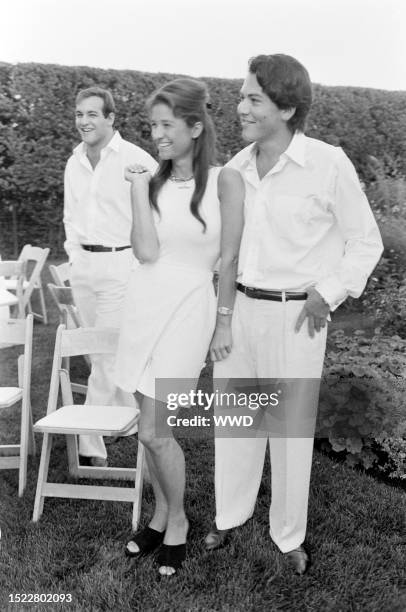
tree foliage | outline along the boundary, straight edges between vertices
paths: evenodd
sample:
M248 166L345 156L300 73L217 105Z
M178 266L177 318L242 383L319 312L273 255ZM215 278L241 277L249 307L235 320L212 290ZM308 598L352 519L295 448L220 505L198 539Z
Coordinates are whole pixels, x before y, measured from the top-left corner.
M111 90L117 105L116 126L124 137L155 155L145 108L145 100L155 89L178 75L160 73L154 74L125 70L106 70L88 67L68 67L56 65L0 63L0 253L10 253L13 248L13 231L18 242L14 247L30 242L54 248L55 252L60 251L63 240L62 216L63 198L63 172L66 161L78 140L74 125L74 100L78 90L96 84ZM327 87L314 85L315 100L308 122L308 134L344 148L367 183L373 176L373 165L377 161L389 176L406 175L406 94L402 92L390 92L350 87ZM218 136L219 163L223 163L243 146L236 109L241 80L205 78L209 88L212 105L212 113Z

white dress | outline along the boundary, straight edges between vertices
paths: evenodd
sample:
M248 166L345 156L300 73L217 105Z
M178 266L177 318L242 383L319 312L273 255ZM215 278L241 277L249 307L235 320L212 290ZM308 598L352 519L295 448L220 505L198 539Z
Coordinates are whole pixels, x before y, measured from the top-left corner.
M154 218L160 246L159 259L153 263L137 264L132 271L124 305L117 356L115 381L118 386L129 392L139 391L145 395L163 400L159 391L155 392L155 378L197 380L205 360L214 329L216 316L216 300L212 281L214 268L220 253L220 234L221 228L220 205L217 193L217 181L221 167L210 168L206 190L199 209L201 216L206 223L206 231L190 210L190 201L195 186L193 180L187 183L166 181L158 195L159 216L154 210Z

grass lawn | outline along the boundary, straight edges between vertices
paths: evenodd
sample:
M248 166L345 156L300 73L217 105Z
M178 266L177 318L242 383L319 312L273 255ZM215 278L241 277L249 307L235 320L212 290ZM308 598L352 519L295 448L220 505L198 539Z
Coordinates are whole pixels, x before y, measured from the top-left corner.
M270 540L268 533L268 512L270 501L270 480L268 459L253 519L233 533L228 547L211 553L204 552L202 541L214 516L213 467L213 442L206 439L181 439L187 462L186 508L192 525L189 541L188 560L176 578L159 578L152 557L134 561L123 556L124 545L130 537L131 509L129 504L80 500L46 499L42 518L37 525L31 522L39 456L29 462L27 491L21 500L17 495L17 470L0 471L0 610L45 610L100 611L104 610L181 611L218 611L232 612L253 610L280 611L365 611L396 612L406 610L405 533L405 491L347 468L315 452L309 509L308 542L313 553L314 565L308 574L300 578L295 576ZM45 414L57 313L48 299L51 323L47 326L35 324L32 397L34 415L37 419ZM11 604L9 598L11 593L71 593L72 603ZM131 465L136 459L136 440L125 438L109 447L110 464ZM66 453L64 439L59 438L51 458L50 475L56 479L65 479ZM11 441L17 430L18 416L9 409L0 415L0 442ZM14 348L0 351L0 384L9 384L9 377L14 370L10 364ZM145 524L152 512L152 493L147 484L144 489L141 523ZM39 450L42 439L37 436Z

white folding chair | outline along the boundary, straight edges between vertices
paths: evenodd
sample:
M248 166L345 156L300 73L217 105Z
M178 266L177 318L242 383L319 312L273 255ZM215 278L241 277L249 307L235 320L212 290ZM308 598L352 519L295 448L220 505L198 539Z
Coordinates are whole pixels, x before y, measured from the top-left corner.
M79 466L77 435L85 435L120 436L129 432L137 422L139 417L139 409L133 406L109 406L77 405L73 403L72 391L68 372L62 368L62 358L94 353L116 353L118 338L118 329L81 328L68 330L61 324L57 331L47 411L47 415L35 423L34 430L44 434L33 517L34 522L38 521L42 513L45 497L58 497L132 502L133 506L132 524L135 531L140 518L144 463L144 449L142 444L138 442L137 463L136 468L92 467ZM70 484L48 482L48 470L52 443L54 434L65 434L67 443L69 467L69 472L77 477L134 480L136 486L129 488L114 486ZM57 408L59 386L62 393L62 407Z
M65 324L68 329L80 327L84 327L84 325L79 312L74 302L73 293L71 287L63 284L48 283L47 287L58 309L60 317L61 323Z
M21 415L20 438L19 444L0 445L0 469L19 469L19 482L18 493L21 498L26 487L27 475L27 466L28 454L35 455L35 445L30 398L33 325L33 317L30 313L26 319L10 319L6 321L0 321L0 348L7 348L16 345L24 345L24 353L18 356L18 387L0 387L0 409L7 409L21 402Z
M75 306L71 287L65 285L59 286L48 282L47 287L58 309L60 317L60 322L65 325L68 329L75 329L79 327L84 327L84 325L79 312ZM85 394L87 393L87 385L76 383L71 383L73 392ZM68 356L63 361L63 368L70 372L70 360ZM91 368L91 360L88 354L83 356L90 371ZM56 266L49 266L50 269Z
M70 266L68 262L63 263L58 265L54 265L50 264L49 269L50 273L55 285L62 286L70 284Z
M0 261L0 277L2 281L0 289L0 306L17 306L18 318L25 318L25 308L23 294L23 287L25 279L26 267L26 263L23 261ZM15 294L9 292L7 286L11 280L14 287Z
M23 284L23 299L24 309L26 309L45 324L47 324L47 314L44 293L42 285L41 276L42 270L50 251L50 248L45 248L35 247L30 244L26 244L23 248L17 260L26 262L26 278ZM32 312L31 301L32 294L35 289L38 289L39 293L42 314ZM6 289L10 291L16 291L16 287L17 279L10 279L6 281ZM30 275L28 273L28 266L30 262L35 262Z

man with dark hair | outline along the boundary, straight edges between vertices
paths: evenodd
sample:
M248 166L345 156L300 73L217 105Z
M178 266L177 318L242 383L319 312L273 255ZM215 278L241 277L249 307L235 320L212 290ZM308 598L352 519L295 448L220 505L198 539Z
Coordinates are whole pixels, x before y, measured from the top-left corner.
M119 327L122 305L131 267L136 264L130 244L132 217L129 183L124 179L124 168L132 164L143 164L153 173L157 166L155 160L141 148L121 138L120 134L114 130L115 106L111 92L96 86L78 92L76 99L76 127L82 140L68 160L65 172L65 193L64 220L66 236L65 247L71 266L71 283L76 304L86 326L107 327ZM86 403L104 405L127 405L135 401L130 394L125 394L113 384L114 360L111 356L95 355L92 359L92 368L88 383ZM92 466L106 465L106 452L102 437L81 436L79 442L79 452Z
M244 141L251 143L227 164L241 173L246 189L244 226L239 257L236 299L232 321L233 346L230 355L215 364L214 377L219 380L274 379L299 383L299 390L321 377L329 316L348 296L359 297L382 252L382 243L378 228L351 162L341 149L304 135L305 121L311 104L312 94L310 78L304 67L291 56L278 54L254 57L249 64L249 71L241 90L241 100L238 107ZM308 569L310 558L303 544L306 532L308 497L313 445L313 418L310 429L300 429L308 414L314 415L317 406L318 388L313 396L298 393L275 413L276 432L269 429L255 437L216 438L216 522L205 541L207 549L214 549L223 544L230 529L243 524L252 516L262 475L266 447L269 439L272 473L272 502L269 513L271 538L300 575ZM309 396L315 411L309 413Z

